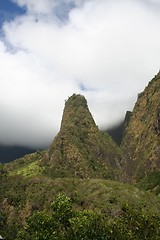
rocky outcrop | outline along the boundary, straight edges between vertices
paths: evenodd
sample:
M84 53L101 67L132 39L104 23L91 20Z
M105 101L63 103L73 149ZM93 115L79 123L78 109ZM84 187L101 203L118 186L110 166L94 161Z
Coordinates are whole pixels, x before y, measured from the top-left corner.
M124 155L123 160L123 170L127 173L128 177L132 182L137 181L143 178L149 174L158 171L160 168L160 73L158 73L141 94L138 95L138 98L133 111L131 114L130 120L126 127L125 132L124 138L122 143L122 147Z
M119 161L120 163L121 154L120 150L109 136L108 134L101 133L96 125L90 112L87 105L87 102L84 96L80 95L73 94L66 102L62 119L60 131L54 140L49 149L48 155L49 159L49 166L48 170L52 177L68 177L91 178L109 178L113 179L116 177L116 173L120 167Z

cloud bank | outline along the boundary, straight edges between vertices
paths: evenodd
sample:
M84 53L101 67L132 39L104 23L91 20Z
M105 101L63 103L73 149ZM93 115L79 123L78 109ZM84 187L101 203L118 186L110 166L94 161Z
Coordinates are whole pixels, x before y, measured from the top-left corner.
M160 6L159 1L153 0L81 0L77 1L67 0L60 1L56 0L14 0L14 3L26 9L26 13L8 22L4 22L0 38L0 113L1 119L0 130L1 134L0 139L0 144L13 144L36 147L44 147L50 143L59 129L65 99L74 93L81 93L87 98L89 107L98 126L102 129L114 125L124 117L126 110L132 109L138 93L142 91L152 77L159 71L160 61Z

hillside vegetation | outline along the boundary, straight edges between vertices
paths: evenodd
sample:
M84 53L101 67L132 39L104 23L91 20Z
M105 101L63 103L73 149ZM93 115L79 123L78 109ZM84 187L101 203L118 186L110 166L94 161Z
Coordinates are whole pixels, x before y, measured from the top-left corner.
M72 203L73 209L81 211L90 210L98 213L101 217L103 216L107 217L106 224L109 224L109 220L117 221L121 220L122 227L127 227L122 225L122 218L125 211L129 211L132 218L136 215L139 219L139 220L134 219L133 221L138 221L144 217L151 220L150 224L154 226L158 226L157 231L160 227L155 219L160 219L160 199L153 194L141 191L133 186L109 180L95 179L58 178L54 179L42 176L26 177L19 175L12 175L8 176L8 173L3 170L3 174L1 174L0 197L0 217L1 221L0 228L0 232L9 239L16 238L17 234L26 224L27 218L35 213L43 211L43 213L51 215L51 202L57 197L59 193L63 193L66 196L70 197ZM141 227L143 221L138 223ZM129 221L124 224L129 224Z
M109 135L101 132L96 125L90 112L88 108L86 99L81 95L73 94L66 102L62 119L61 127L60 131L54 140L49 149L48 156L50 162L44 161L44 165L49 164L49 166L47 170L47 174L50 173L50 176L55 178L58 177L67 177L90 178L97 178L114 179L116 178L116 174L120 169L121 150L116 145Z
M138 99L136 103L133 111L131 115L130 120L127 126L122 144L123 154L124 152L123 165L123 169L127 174L131 182L139 181L145 177L145 178L152 173L157 172L160 168L160 73L158 73L152 81L148 85L143 92L139 94Z
M67 239L71 240L84 239L88 240L93 239L119 239L125 240L132 239L136 239L140 240L145 239L160 239L160 144L160 107L159 103L160 95L160 74L157 74L139 97L132 113L127 112L125 120L123 124L124 132L121 147L117 146L111 137L107 133L103 133L98 129L90 112L85 97L79 94L74 94L65 102L65 106L62 118L61 127L59 132L51 144L48 150L36 152L25 156L10 163L0 165L0 234L6 237L6 239L41 240L60 240Z

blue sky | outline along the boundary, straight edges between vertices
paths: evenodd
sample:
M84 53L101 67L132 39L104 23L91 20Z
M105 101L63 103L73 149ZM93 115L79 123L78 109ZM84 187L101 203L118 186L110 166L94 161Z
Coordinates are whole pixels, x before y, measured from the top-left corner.
M17 5L11 1L9 0L0 0L0 27L2 27L3 22L7 20L8 22L8 20L12 20L15 16L24 14L25 12L25 8L22 8Z
M4 21L9 21L13 20L16 16L24 15L26 13L26 9L25 7L21 7L19 6L11 0L0 0L0 26L2 27ZM75 7L75 6L74 2L70 1L67 2L69 3L66 3L62 1L59 2L61 2L55 9L55 13L58 18L63 21L66 21L68 18L68 13L71 9Z
M88 104L96 123L101 130L114 125L123 119L127 110L132 110L138 95L160 69L160 0L154 0L40 0L14 0L14 3L8 0L0 0L0 114L1 118L0 125L0 144L19 145L39 148L47 146L59 131L65 100L74 93L84 94L87 99Z

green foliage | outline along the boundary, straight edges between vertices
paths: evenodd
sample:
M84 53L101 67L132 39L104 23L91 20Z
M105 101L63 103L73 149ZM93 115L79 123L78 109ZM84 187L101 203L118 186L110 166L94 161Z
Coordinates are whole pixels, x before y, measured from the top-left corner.
M158 172L151 173L149 174L138 183L137 185L140 189L144 189L148 191L148 190L155 193L155 194L159 195L160 193L160 171L156 171Z
M104 134L100 132L94 121L94 120L88 108L86 99L81 95L77 95L75 94L69 98L66 103L62 119L61 127L60 131L54 140L49 149L49 161L48 167L45 172L52 178L62 177L91 178L96 178L115 179L120 171L120 166L119 162L121 158L121 151L118 147L109 136L108 134Z
M56 238L52 238L54 231L53 232L54 225L52 221L51 217L50 217L46 214L42 212L40 212L33 214L27 221L27 227L23 230L21 230L18 232L17 239L22 239L26 240L30 239L37 240L45 240L54 239Z
M72 209L71 200L67 197L61 194L53 201L52 206L53 212L51 216L49 216L44 213L40 212L35 214L28 219L26 229L20 231L17 237L17 240L23 239L26 240L57 240L88 240L92 239L99 240L129 240L127 239L140 240L142 239L147 240L158 240L160 235L160 218L157 216L152 216L145 214L139 210L137 211L131 208L127 205L122 206L121 212L120 212L110 220L109 220L107 215L101 213L96 211L78 211Z
M29 166L21 167L21 168L17 170L17 174L19 175L23 175L24 176L29 177L37 175L41 175L42 171L43 173L43 168L39 166L39 162L38 161L34 161L36 162L33 162L29 164L27 165Z
M153 194L148 192L143 192L132 186L105 179L121 179L129 173L128 177L133 180L143 177L143 166L145 170L146 177L137 185L147 190L151 190L159 195L159 171L157 171L158 164L156 159L159 149L159 135L155 133L153 127L157 120L157 116L160 110L156 108L159 97L159 81L157 76L153 83L150 83L147 91L139 96L139 100L128 124L123 146L125 157L121 162L122 153L121 151L107 134L102 134L96 125L88 109L87 103L84 97L80 95L74 95L66 102L60 131L48 151L39 152L24 156L24 157L9 164L0 165L0 231L8 240L14 238L26 240L95 240L125 240L160 239L160 199ZM122 174L121 167L121 163L125 165L124 169L126 172ZM146 174L151 169L158 172L151 174ZM56 197L51 205L49 203ZM155 91L155 84L157 88Z
M41 166L41 162L44 157L46 153L46 151L39 151L41 152L36 152L25 156L19 159L15 160L12 162L8 163L4 165L3 166L4 171L8 172L8 174L12 176L17 175L23 175L21 176L29 177L38 175L42 175L44 170L45 169Z
M120 168L121 150L113 141L106 132L106 135L99 131L89 110L87 104L87 102L84 96L74 94L66 101L60 131L55 138L48 151L42 151L27 155L8 164L5 164L4 170L6 170L10 176L19 175L29 178L36 176L48 176L54 178L74 178L72 177L81 178L95 178L114 179L118 179Z
M152 81L148 85L143 92L139 95L131 116L130 120L126 127L125 132L124 138L122 143L122 147L124 155L123 160L123 170L127 173L129 182L136 182L140 181L152 172L152 173L158 171L160 166L159 158L160 154L160 150L159 146L160 140L160 117L159 113L160 109L160 74L158 73Z
M58 222L64 226L65 228L66 229L70 224L69 220L72 216L72 207L70 198L63 195L64 194L59 194L57 198L55 199L51 205L53 210L53 218L54 218L56 222Z
M0 174L1 176L5 176L7 174L7 170L5 168L3 164L0 164Z
M91 239L99 240L108 239L109 235L109 225L107 221L107 218L98 212L97 211L93 211L89 210L91 211L79 211L75 213L75 217L70 220L71 224L71 227L72 231L70 231L71 233L68 239L74 239L80 240L82 239L86 240Z
M89 234L87 229L94 229L94 227L86 227L95 225L102 221L101 228L97 228L97 240L98 238L98 231L101 232L105 228L104 237L109 228L113 231L112 226L108 226L108 222L119 221L114 218L121 215L120 222L124 226L123 221L125 224L125 218L122 218L122 207L127 204L131 209L135 210L135 209L146 216L156 216L160 211L160 199L151 193L146 193L137 189L133 186L107 180L97 179L87 179L63 178L51 179L41 176L32 177L28 178L17 175L11 176L5 173L0 175L0 217L2 225L0 224L2 229L1 234L9 239L12 239L12 235L16 236L18 231L24 226L28 217L33 215L39 211L44 214L54 219L54 223L58 223L58 229L75 229L74 234L81 236L80 233ZM70 198L58 194L63 192L66 196L70 196ZM52 209L50 206L50 202L58 195L52 203ZM107 217L108 220L104 221L102 220ZM88 219L94 218L93 222ZM84 227L82 233L80 229ZM58 232L62 232L66 231L59 230ZM104 214L100 214L101 211Z

